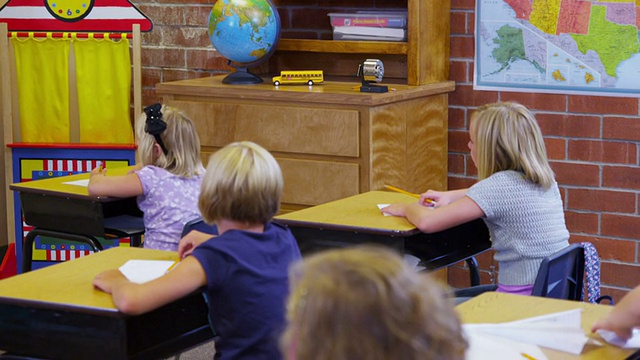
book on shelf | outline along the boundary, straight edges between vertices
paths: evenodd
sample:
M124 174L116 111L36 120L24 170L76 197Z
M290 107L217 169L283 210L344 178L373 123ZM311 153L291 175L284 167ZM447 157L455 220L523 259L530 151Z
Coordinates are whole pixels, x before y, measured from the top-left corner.
M329 13L332 26L354 26L367 27L402 28L406 29L407 25L407 12L390 12L368 11L361 11L354 13Z
M335 26L333 33L333 40L361 40L384 41L402 41L406 40L406 29L390 28L364 27L353 26Z

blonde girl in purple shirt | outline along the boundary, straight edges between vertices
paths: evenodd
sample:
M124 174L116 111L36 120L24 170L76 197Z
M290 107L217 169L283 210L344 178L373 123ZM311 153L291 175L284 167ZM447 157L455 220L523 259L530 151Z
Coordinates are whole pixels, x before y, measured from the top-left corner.
M186 222L200 216L197 205L204 169L200 156L200 142L193 122L183 111L157 103L145 108L136 124L137 150L137 167L125 176L106 176L107 169L97 168L92 171L88 188L90 194L97 196L130 197L136 196L138 205L144 216L145 233L144 238L144 247L162 250L177 251L181 233Z

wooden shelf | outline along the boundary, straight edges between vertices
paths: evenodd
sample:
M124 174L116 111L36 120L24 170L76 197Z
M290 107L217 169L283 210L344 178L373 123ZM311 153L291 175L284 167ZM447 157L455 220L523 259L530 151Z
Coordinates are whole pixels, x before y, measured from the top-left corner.
M322 52L320 53L349 53L372 54L370 53L381 54L389 54L406 55L408 51L408 44L405 42L387 42L365 41L310 40L292 39L281 39L278 46L278 51Z

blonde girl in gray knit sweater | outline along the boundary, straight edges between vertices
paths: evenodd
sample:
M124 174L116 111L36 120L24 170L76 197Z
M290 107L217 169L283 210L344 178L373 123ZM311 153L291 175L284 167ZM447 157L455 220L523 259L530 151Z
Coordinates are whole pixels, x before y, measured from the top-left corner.
M569 233L565 224L563 206L558 187L548 161L542 134L533 114L523 105L505 102L485 105L477 109L472 116L469 127L470 140L468 144L472 158L478 170L478 182L469 188L450 191L438 191L430 190L422 194L418 202L409 204L394 204L382 209L382 213L405 217L425 233L437 232L481 217L488 227L495 252L494 259L499 264L498 287L497 291L527 295L531 294L536 275L542 259L568 246ZM420 258L419 250L413 252Z

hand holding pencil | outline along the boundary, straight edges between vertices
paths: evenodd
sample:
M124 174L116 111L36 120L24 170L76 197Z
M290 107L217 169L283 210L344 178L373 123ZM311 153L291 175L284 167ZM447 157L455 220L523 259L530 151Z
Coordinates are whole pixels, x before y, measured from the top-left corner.
M393 191L407 195L420 199L419 202L424 205L425 203L430 205L428 206L434 206L436 205L436 201L432 200L434 199L424 197L420 194L412 193L402 189L389 185L385 185L385 189L386 188Z

